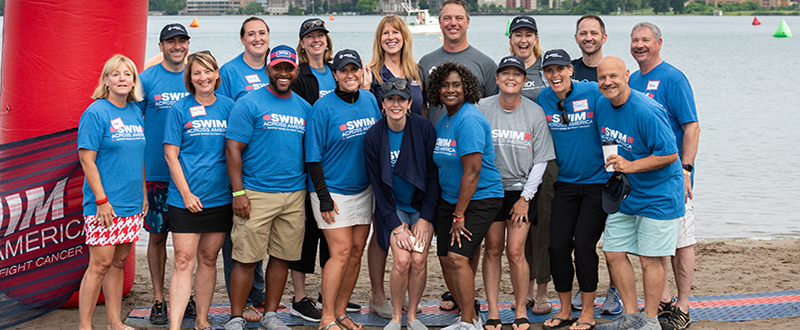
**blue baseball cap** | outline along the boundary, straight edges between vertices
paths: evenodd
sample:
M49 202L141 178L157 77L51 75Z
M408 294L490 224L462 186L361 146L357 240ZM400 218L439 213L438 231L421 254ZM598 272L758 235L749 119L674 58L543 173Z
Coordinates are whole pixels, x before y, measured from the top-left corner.
M283 62L289 63L296 67L298 66L297 55L295 49L289 46L285 45L280 45L275 47L270 51L268 65L273 66Z

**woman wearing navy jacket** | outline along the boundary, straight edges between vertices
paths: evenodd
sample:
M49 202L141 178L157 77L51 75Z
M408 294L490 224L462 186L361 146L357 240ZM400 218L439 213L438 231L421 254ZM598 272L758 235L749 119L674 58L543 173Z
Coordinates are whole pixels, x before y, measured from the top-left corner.
M436 133L430 121L410 110L413 101L409 81L401 78L392 78L380 84L383 97L382 106L385 116L367 131L365 138L366 167L375 198L375 236L380 247L387 252L390 245L394 259L390 280L391 301L393 309L392 320L384 329L389 330L399 330L402 320L403 298L407 289L409 293L408 322L410 330L424 330L428 329L416 318L417 306L424 290L427 273L426 258L433 232L439 193L438 180L438 169L433 161Z

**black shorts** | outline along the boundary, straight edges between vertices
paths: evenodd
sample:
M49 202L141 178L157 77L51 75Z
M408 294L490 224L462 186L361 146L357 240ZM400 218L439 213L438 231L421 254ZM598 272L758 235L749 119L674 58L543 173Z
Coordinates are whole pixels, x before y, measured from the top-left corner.
M494 219L495 222L509 220L511 220L510 213L516 203L520 198L522 191L505 191L504 194L503 203L497 215ZM528 216L526 222L531 222L532 226L533 225L537 224L537 213L538 191L537 192L528 204L529 204Z
M451 237L449 233L452 227L453 221L453 215L456 205L448 202L442 199L439 204L439 218L437 228L437 255L442 257L447 255L448 252L453 252L472 259L474 253L480 247L482 242L503 202L503 198L488 198L480 200L472 200L470 201L464 214L465 218L465 227L471 234L471 241L462 236L461 241L461 248L456 244L450 245Z
M193 213L186 209L169 205L168 212L169 220L169 230L175 233L195 233L218 232L230 232L232 227L233 212L231 203L217 207L204 208L201 212Z

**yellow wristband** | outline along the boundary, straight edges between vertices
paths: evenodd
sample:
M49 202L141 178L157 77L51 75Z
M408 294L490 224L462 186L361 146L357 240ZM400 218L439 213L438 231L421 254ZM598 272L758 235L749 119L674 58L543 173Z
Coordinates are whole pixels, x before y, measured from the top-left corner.
M239 191L233 192L233 197L237 197L240 196L245 195L245 190L241 190Z

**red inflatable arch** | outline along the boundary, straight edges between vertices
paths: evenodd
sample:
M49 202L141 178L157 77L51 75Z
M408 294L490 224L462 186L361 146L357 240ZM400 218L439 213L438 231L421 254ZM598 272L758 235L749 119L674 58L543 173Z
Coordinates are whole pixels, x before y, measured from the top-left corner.
M6 0L3 33L2 69L0 91L0 145L77 127L81 114L92 101L91 96L105 61L115 54L120 53L132 59L141 71L144 61L147 27L147 0L111 1L78 0L66 2L59 0ZM135 270L135 248L131 253L125 266L124 295L131 291ZM77 292L66 305L77 306Z

